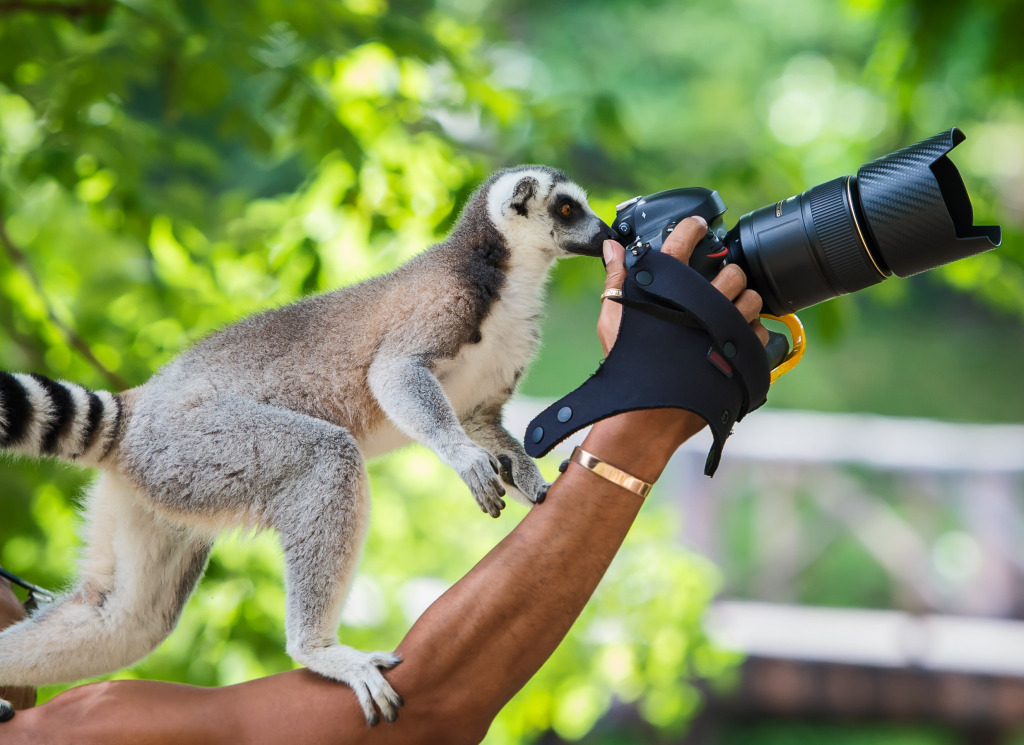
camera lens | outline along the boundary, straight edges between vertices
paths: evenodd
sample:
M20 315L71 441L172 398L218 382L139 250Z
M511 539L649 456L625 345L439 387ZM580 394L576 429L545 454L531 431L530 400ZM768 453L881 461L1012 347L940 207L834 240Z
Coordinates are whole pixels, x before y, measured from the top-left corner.
M862 166L856 176L844 176L743 216L726 238L730 259L747 271L750 286L762 295L766 312L778 315L794 312L839 295L854 292L882 281L894 273L902 278L998 246L1001 239L999 226L974 226L971 205L960 174L946 154L964 139L963 133L956 128Z
M762 295L766 310L777 315L796 311L842 294L851 293L882 281L890 273L873 258L855 211L850 177L843 177L815 187L798 195L744 215L726 240L738 238L742 251L742 264L749 277L748 284ZM729 258L739 258L732 247Z

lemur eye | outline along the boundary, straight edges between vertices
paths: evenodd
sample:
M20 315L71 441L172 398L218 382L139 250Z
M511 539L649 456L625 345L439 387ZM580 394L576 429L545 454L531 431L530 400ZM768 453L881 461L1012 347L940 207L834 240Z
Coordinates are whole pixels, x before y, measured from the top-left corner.
M561 213L564 217L568 217L572 215L573 210L572 203L566 202L561 205Z

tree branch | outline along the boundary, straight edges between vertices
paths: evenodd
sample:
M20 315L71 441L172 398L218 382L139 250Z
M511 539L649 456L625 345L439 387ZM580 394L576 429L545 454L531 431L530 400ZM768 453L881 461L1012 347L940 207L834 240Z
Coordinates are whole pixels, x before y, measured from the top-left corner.
M97 359L87 342L57 316L44 291L40 281L22 249L13 242L6 229L6 224L2 213L0 213L0 242L11 261L27 276L43 303L50 321L57 327L68 343L74 349L109 382L120 391L130 387L127 382Z
M64 15L71 18L78 18L85 15L99 15L109 12L113 7L113 2L88 2L76 5L69 5L53 2L29 2L22 0L12 0L0 3L0 14L11 14L19 12L27 12Z

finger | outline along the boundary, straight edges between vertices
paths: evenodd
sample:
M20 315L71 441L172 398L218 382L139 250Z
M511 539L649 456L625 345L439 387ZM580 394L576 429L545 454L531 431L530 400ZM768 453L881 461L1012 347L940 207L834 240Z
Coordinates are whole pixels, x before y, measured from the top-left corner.
M769 333L767 328L763 324L760 318L755 318L750 324L758 339L763 346L767 345L769 338Z
M624 263L624 256L625 250L621 244L612 240L606 240L603 244L603 255L606 270L605 289L616 289L621 288L627 275Z
M746 289L746 275L736 264L727 264L710 283L730 300L733 301Z
M615 342L621 322L622 307L619 303L612 300L604 300L602 305L597 324L597 334L605 356L607 356Z
M701 216L691 216L679 222L666 239L661 250L685 263L689 261L695 246L707 234L708 224Z
M621 319L622 309L619 303L603 299L597 325L597 334L606 357L616 338ZM603 255L606 266L605 289L617 289L621 288L627 275L624 260L625 249L616 241L608 240L603 243Z
M763 305L761 296L755 290L746 289L741 292L734 302L737 309L748 323L753 323L759 316Z

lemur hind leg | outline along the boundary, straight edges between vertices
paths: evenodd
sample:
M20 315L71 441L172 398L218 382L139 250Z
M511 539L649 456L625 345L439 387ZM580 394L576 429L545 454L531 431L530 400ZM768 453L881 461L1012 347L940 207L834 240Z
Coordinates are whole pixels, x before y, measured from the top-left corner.
M209 550L208 540L159 518L142 504L131 485L113 474L103 474L91 492L86 509L85 551L80 568L80 578L75 588L26 619L0 633L0 684L36 686L105 674L134 663L155 648L174 628L184 605L204 569Z
M526 454L521 442L508 432L501 423L501 403L478 406L462 420L462 425L469 438L496 456L501 465L501 477L509 487L508 492L511 497L528 506L535 503L548 486L539 471L534 460Z
M163 510L180 513L183 519L214 525L247 524L276 528L286 559L287 606L286 613L287 649L292 658L323 676L352 686L369 723L379 719L374 703L388 720L395 718L400 700L380 672L400 662L391 652L366 653L338 644L337 631L343 602L354 571L365 532L368 509L367 479L362 455L355 439L343 428L305 414L242 397L207 391L183 395L158 391L152 395L168 398L168 405L138 406L122 446L129 469L147 481L147 492Z
M286 559L287 606L286 611L287 651L296 660L323 676L344 682L353 688L369 725L378 721L375 703L386 721L394 721L403 701L381 675L381 668L391 668L402 660L391 652L363 652L338 643L337 629L343 604L360 547L362 518L352 514L353 508L361 512L367 496L361 462L351 462L348 467L326 467L324 471L335 471L311 482L304 489L308 508L288 515L276 522ZM353 491L359 494L359 504L352 504L348 498ZM345 541L339 541L339 535L360 533Z
M403 702L383 677L381 670L396 666L402 660L391 652L364 652L338 643L337 631L344 601L354 572L365 533L369 498L364 461L355 439L344 429L312 418L316 436L295 444L309 453L309 467L283 488L277 500L268 506L268 521L277 529L285 555L287 595L286 622L288 654L320 675L346 683L353 688L369 725L380 720L374 704L387 721L394 721Z

